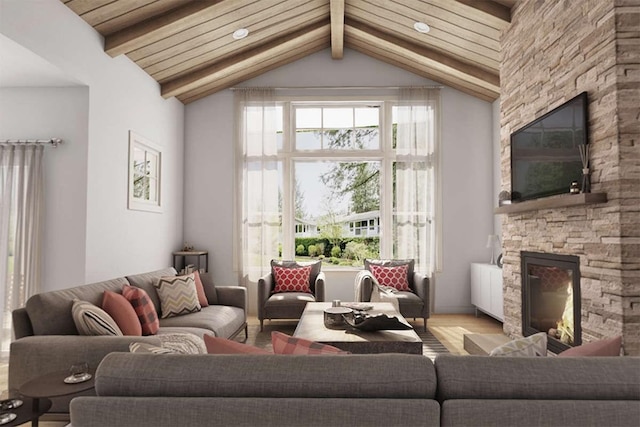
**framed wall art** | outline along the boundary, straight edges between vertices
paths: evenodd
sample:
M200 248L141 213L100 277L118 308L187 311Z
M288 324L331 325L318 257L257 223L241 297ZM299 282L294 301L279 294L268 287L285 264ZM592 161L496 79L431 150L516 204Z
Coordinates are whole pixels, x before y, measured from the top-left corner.
M162 212L161 194L162 153L159 146L132 131L129 131L129 152L128 209L156 212Z

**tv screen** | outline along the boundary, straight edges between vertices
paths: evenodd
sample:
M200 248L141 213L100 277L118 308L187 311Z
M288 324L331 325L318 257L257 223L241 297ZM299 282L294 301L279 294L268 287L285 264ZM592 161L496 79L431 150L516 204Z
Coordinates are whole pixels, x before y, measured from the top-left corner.
M587 106L587 93L583 92L579 95L515 132L511 136L511 178L512 190L511 197L513 201L521 201L565 193L569 193L572 181L577 181L580 187L582 183L582 163L578 146L587 143L587 121L588 117Z

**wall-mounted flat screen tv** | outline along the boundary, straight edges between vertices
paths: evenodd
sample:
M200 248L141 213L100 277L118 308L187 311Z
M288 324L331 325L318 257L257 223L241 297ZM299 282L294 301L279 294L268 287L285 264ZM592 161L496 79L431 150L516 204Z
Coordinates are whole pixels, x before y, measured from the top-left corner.
M582 163L578 146L587 143L588 100L587 93L583 92L579 95L511 134L511 197L514 202L532 199L570 192L571 183L577 180L579 187L582 182Z

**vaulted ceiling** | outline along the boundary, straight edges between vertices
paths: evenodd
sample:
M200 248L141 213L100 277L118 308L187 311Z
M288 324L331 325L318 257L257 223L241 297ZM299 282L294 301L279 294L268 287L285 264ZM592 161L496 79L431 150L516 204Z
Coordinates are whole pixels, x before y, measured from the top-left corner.
M160 84L164 98L175 96L184 103L189 103L326 48L330 47L333 60L341 60L347 47L487 101L495 100L499 95L500 34L510 23L510 12L517 0L187 0L60 0L105 37L105 52L112 56L125 54ZM248 36L238 41L231 35L241 27L249 30ZM424 22L431 28L427 34L414 30L415 22Z

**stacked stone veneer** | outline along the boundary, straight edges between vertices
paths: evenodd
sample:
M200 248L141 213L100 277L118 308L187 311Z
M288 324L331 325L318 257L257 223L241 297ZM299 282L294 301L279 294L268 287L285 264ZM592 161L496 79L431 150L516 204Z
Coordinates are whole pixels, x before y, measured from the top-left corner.
M512 337L522 336L521 269L520 250L580 256L582 336L583 343L622 333L625 354L640 355L640 0L521 0L512 12L512 23L503 35L501 75L501 166L503 189L510 190L510 134L582 92L587 90L589 99L589 137L593 192L606 192L608 203L567 208L547 209L502 216L505 332Z

